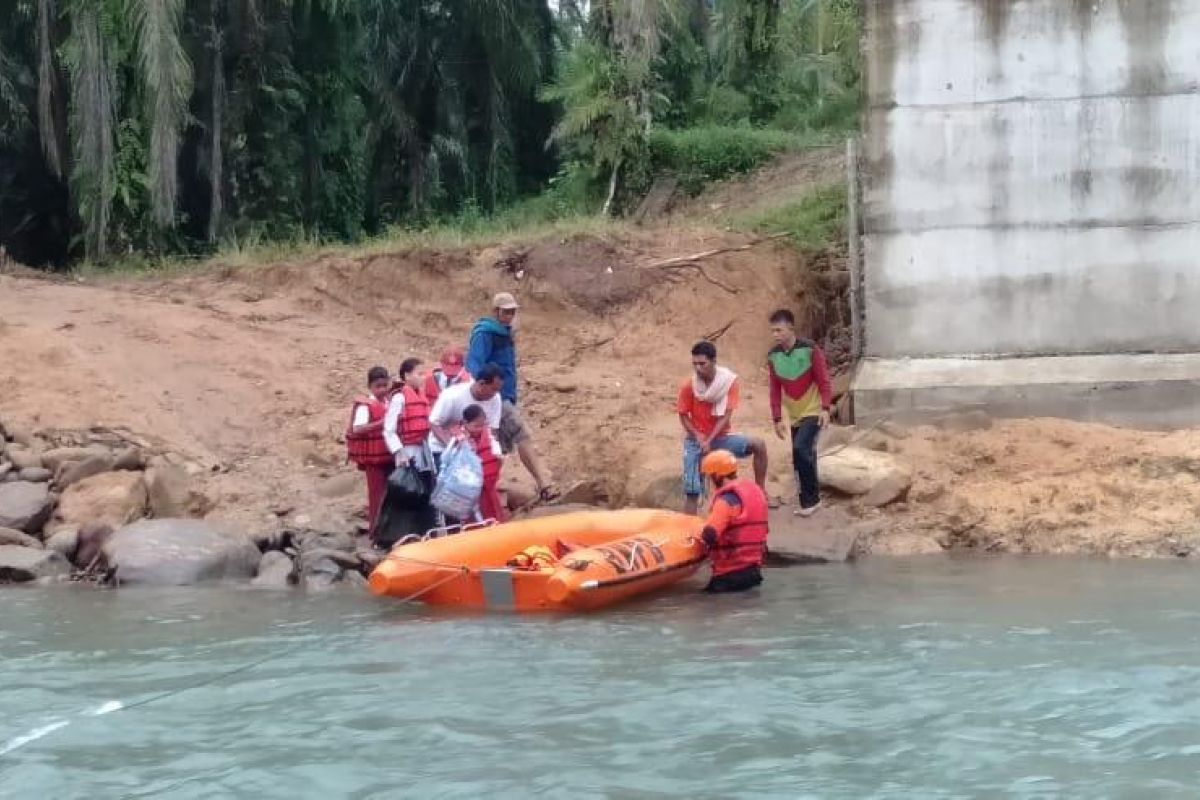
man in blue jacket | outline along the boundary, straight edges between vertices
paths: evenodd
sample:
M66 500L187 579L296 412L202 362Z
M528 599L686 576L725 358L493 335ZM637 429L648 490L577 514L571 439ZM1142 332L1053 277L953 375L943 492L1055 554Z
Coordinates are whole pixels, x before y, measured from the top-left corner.
M501 394L503 402L502 417L498 437L503 453L508 454L515 450L523 464L533 477L541 500L554 500L560 493L546 475L523 419L516 407L518 391L515 345L512 328L519 306L511 292L499 292L493 298L493 315L481 318L472 329L465 365L466 371L475 376L488 364L494 364L501 372L503 380Z
M466 356L465 367L474 376L489 362L501 368L503 380L501 397L516 406L518 389L515 346L512 327L519 307L512 293L502 292L495 295L493 303L494 313L477 321L471 332L468 352Z

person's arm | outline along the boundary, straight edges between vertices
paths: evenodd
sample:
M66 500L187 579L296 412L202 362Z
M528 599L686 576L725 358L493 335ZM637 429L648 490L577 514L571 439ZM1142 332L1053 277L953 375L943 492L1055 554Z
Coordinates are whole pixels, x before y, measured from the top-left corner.
M389 450L398 460L403 453L403 445L399 436L399 422L404 405L404 399L403 394L398 392L391 400L383 421L383 433L385 442Z
M679 390L676 409L682 426L687 436L700 443L703 438L699 435L692 422L690 415L692 400L692 394L689 386L685 383Z
M736 378L729 391L726 403L726 413L717 418L713 430L707 438L701 441L702 447L706 452L713 442L725 434L731 427L732 417L740 402L739 380Z
M465 369L475 376L491 358L491 334L482 330L478 330L471 335L467 352L464 363Z
M358 404L355 408L351 428L353 433L358 434L363 434L372 432L379 429L379 423L370 423L370 411L365 404Z
M813 376L819 391L821 402L820 426L824 426L828 424L830 416L830 408L832 404L832 387L825 358L822 350L814 344L812 348L812 364Z
M450 392L442 392L433 406L429 416L429 420L432 432L436 439L443 445L448 445L454 437L452 427L455 421L451 419L451 404L448 400Z
M780 439L786 439L786 431L782 417L782 396L783 388L782 383L776 373L773 365L768 358L769 392L770 409L775 430Z
M712 504L711 510L703 528L701 536L707 548L715 547L738 513L738 507L731 503L729 494L718 494Z

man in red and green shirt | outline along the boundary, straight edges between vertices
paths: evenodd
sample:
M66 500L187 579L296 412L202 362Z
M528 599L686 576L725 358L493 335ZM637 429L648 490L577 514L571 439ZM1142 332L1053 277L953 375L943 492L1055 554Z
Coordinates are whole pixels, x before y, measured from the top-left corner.
M784 440L788 434L783 422L783 411L787 412L790 427L793 461L799 487L799 506L796 513L801 516L810 516L820 507L816 446L819 430L828 424L833 393L823 352L813 342L798 338L795 332L795 318L791 310L781 309L772 313L769 319L775 345L768 354L771 411L777 435Z

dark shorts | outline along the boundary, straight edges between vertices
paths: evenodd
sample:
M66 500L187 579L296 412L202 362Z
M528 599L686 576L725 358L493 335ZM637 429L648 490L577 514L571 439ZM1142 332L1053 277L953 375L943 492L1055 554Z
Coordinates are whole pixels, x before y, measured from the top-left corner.
M763 581L761 570L758 566L753 566L744 569L711 578L704 591L708 593L720 593L745 591L759 586Z
M529 434L522 416L514 404L506 400L502 404L502 412L498 438L502 451L506 454L510 453L529 439Z

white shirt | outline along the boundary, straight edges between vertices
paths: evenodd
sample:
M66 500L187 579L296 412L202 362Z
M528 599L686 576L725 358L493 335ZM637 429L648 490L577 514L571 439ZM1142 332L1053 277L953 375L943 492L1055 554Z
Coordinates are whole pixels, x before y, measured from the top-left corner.
M492 433L493 447L499 449L498 434L502 412L502 398L498 392L490 401L478 401L471 393L472 383L451 385L440 394L430 413L430 425L448 429L460 424L463 420L463 413L470 405L478 405L483 409ZM444 445L431 432L430 445L438 454L444 450Z
M403 392L397 392L390 400L384 420L383 433L385 442L390 452L395 455L402 451L410 458L417 469L423 471L433 470L432 461L429 449L432 443L428 445L404 445L400 438L398 429L405 403Z

